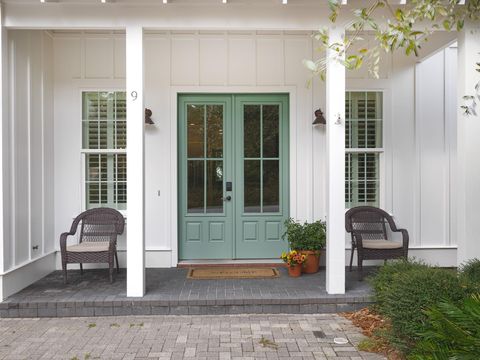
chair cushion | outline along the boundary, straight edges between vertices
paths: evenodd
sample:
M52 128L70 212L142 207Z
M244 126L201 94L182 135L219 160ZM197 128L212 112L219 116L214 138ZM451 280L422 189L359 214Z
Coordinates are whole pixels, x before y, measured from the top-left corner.
M67 251L70 252L104 252L109 250L109 243L108 241L106 242L83 242L75 245L67 246Z
M402 248L403 244L400 242L384 240L362 240L363 248L370 249L395 249Z

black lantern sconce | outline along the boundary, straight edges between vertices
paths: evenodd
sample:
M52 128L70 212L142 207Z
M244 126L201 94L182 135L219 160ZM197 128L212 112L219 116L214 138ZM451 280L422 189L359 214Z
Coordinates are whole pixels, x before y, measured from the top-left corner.
M152 114L153 114L151 110L147 108L145 108L145 124L149 125L153 125L154 123L152 119L151 118Z
M324 117L322 110L320 108L316 110L314 114L315 114L315 118L312 124L313 125L324 125L326 124L326 120Z

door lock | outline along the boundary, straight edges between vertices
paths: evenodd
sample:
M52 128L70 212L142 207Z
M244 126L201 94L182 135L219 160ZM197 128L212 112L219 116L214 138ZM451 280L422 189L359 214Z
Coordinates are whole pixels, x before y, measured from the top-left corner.
M224 201L231 201L232 197L229 195L228 195L225 197L220 198Z

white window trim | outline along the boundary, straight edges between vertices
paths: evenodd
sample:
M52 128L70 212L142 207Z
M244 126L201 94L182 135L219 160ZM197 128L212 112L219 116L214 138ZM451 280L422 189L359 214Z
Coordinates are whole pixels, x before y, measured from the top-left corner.
M80 181L81 209L82 212L87 210L86 191L86 154L127 154L127 148L121 149L87 149L83 148L83 93L88 92L126 92L126 87L117 87L89 86L87 87L79 87L78 90L77 99L79 99L78 108L79 106L80 139L80 147L79 151L80 155L80 172L81 176ZM125 219L127 218L128 202L128 192L127 194L127 210L117 210L123 215Z
M349 148L345 147L345 154L352 153L378 153L379 155L379 208L386 209L386 198L385 194L386 188L386 154L387 128L389 125L387 122L386 115L390 106L388 102L387 96L389 93L386 89L372 88L363 88L347 87L344 93L353 92L377 92L382 93L382 148ZM345 212L350 209L346 206ZM345 123L346 125L346 118Z

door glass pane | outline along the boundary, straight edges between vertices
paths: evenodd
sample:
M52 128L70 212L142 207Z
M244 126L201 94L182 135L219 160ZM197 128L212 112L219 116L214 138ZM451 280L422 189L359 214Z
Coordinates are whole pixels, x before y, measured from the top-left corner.
M191 104L187 106L187 126L188 156L190 158L200 158L204 157L204 119L205 105L195 105Z
M207 105L207 157L212 158L223 158L223 105Z
M206 213L223 213L223 202L222 198L223 194L223 161L213 160L207 160L207 204Z
M260 166L260 160L244 160L244 213L257 213L261 212L261 202L260 195L261 191Z
M260 132L261 134L260 125L260 105L245 105L244 108L244 158L256 158L260 157Z
M275 158L279 156L279 105L264 105L263 108L263 158Z
M279 206L279 160L264 160L263 163L263 212L279 212L280 207Z
M200 213L204 212L204 160L188 160L188 173L187 194L188 198L187 211L189 213Z

